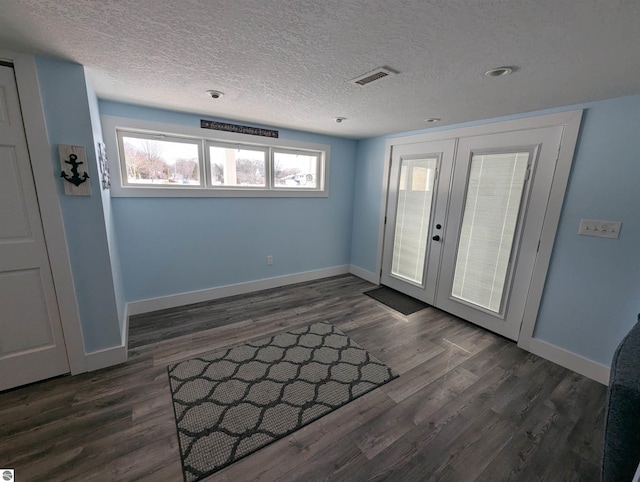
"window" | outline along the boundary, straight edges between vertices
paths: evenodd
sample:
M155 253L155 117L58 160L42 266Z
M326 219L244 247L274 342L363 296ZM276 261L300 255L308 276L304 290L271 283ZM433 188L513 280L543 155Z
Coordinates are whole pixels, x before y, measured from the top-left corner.
M274 150L274 187L279 188L310 189L317 189L320 176L319 169L321 162L319 153L304 153L288 150Z
M263 188L266 186L268 150L264 148L241 146L232 146L228 144L214 143L208 143L208 148L212 187L230 186L235 187Z
M117 180L112 187L112 196L186 196L288 197L295 196L327 196L327 182L329 146L268 138L263 139L241 134L222 132L211 133L217 138L203 136L202 129L177 126L169 126L173 132L145 129L146 125L158 127L157 123L103 116L103 124L107 149L118 152L118 162L113 164L112 170L118 168L120 176L111 176ZM115 149L110 149L108 131L114 132Z
M177 186L183 187L196 186L201 186L200 165L200 142L192 140L162 135L149 135L137 133L118 132L118 138L123 165L122 175L123 185L158 185L166 187Z

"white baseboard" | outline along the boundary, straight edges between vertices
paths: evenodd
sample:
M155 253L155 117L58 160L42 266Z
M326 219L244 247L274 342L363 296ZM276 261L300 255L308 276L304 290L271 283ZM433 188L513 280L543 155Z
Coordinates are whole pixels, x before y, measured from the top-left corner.
M239 284L180 294L129 303L125 306L124 321L120 345L85 354L85 365L86 371L93 371L126 362L128 357L128 334L129 316L147 312L205 301L272 288L349 273L349 265L343 265L330 268L300 273Z
M85 355L86 367L87 371L93 371L119 364L127 361L127 347L123 343L122 345L92 352Z
M128 306L125 304L123 332L121 334L121 344L118 346L108 348L85 354L85 363L86 371L93 371L126 362L128 358Z
M349 272L354 275L358 277L374 284L379 284L379 280L378 276L374 273L354 265L350 265Z
M610 367L604 365L539 339L534 338L529 341L528 351L532 353L578 373L605 385L609 384Z
M282 276L243 283L218 287L202 290L137 301L128 303L128 316L207 301L279 287L349 273L351 268L348 264L334 267Z

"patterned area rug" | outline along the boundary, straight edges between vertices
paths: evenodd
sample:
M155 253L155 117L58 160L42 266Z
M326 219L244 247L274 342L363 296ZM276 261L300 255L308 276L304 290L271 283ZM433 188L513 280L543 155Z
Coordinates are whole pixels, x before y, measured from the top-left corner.
M331 324L322 322L243 345L215 351L168 367L185 482L193 482L211 474L266 445L287 435L396 377L391 370Z

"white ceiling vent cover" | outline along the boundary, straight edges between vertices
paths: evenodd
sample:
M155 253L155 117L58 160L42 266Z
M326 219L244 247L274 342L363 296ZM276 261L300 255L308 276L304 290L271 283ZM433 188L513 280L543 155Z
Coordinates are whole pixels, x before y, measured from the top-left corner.
M380 67L370 72L349 81L349 82L360 86L364 86L389 76L397 74L398 73L384 67Z

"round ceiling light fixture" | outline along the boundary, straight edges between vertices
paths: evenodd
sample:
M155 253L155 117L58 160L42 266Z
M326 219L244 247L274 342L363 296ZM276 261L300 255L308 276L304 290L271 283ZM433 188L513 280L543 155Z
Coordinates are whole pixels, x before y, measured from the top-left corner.
M488 70L484 75L490 77L498 77L508 75L512 73L516 70L515 67L503 66L499 67Z
M436 123L442 120L439 118L437 118L433 117L435 118L431 118L425 119L426 124L427 123Z
M214 90L207 90L206 93L213 99L218 99L225 95L224 94L224 93L220 91Z

